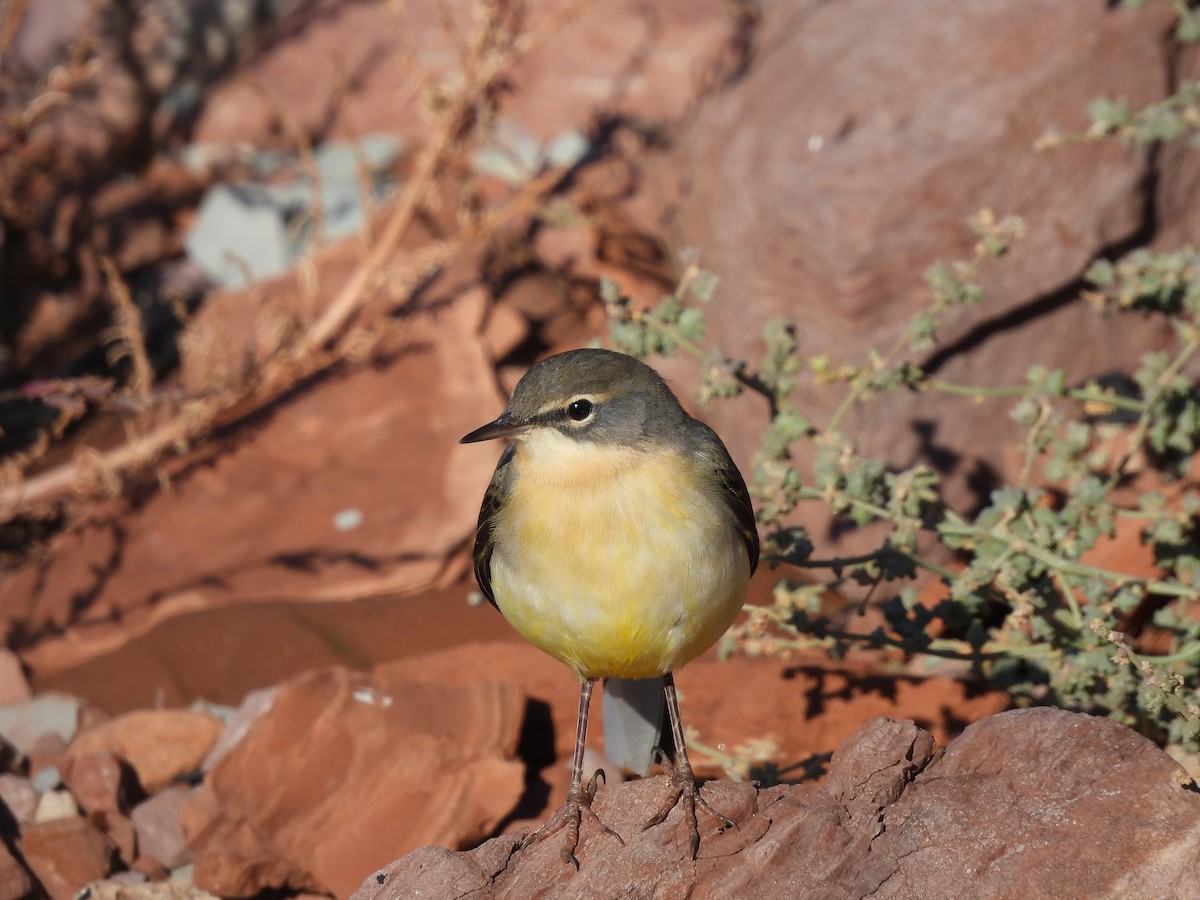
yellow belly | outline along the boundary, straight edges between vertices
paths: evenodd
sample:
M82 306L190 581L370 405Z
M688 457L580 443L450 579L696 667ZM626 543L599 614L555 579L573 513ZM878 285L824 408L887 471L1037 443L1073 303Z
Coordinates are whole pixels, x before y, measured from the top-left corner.
M731 624L743 601L750 568L746 548L721 500L688 475L689 469L681 455L623 450L602 451L593 445L562 446L553 439L519 444L513 463L513 486L498 515L491 566L492 588L499 609L516 630L541 649L567 664L582 678L612 677L641 678L672 672L713 644Z

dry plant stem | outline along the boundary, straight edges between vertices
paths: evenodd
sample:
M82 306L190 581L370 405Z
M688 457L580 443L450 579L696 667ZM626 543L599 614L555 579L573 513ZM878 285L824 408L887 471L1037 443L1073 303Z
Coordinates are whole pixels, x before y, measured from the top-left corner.
M56 500L74 491L80 481L80 471L73 465L65 465L25 480L16 486L0 489L0 516L8 516L41 503ZM181 417L175 419L140 439L124 444L104 455L104 464L111 469L122 472L150 464L167 448L174 444L186 444L191 432L185 419Z
M146 401L150 394L154 379L154 373L146 352L141 312L133 301L128 287L112 259L104 255L100 260L109 289L113 305L116 311L113 346L109 354L110 360L129 359L132 369L127 388L128 393L137 401Z
M348 104L345 100L351 92L351 78L340 55L333 58L334 74L334 96L338 98L335 107L338 122L346 135L349 148L354 159L355 175L359 192L359 201L367 223L373 223L376 219L379 205L376 201L371 166L365 155L361 142L362 131L354 121ZM369 249L371 241L371 228L368 226L360 231L364 249Z
M379 233L377 241L336 298L300 340L264 363L245 389L185 401L174 417L152 430L100 456L99 461L109 471L120 474L148 467L174 447L181 451L215 427L226 426L275 399L296 384L345 358L347 352L361 348L356 334L345 335L330 351L322 349L342 335L354 314L372 298L396 252L400 240L431 191L438 172L470 122L474 110L498 78L517 60L583 7L577 3L533 33L518 36L493 21L482 25L468 48L477 64L462 75L463 79L448 104L408 186ZM463 245L480 238L537 205L541 196L560 182L565 170L551 169L532 181L510 202L449 241L425 248L412 256L406 266L416 281L418 269L426 273L445 263ZM40 505L53 502L81 489L85 482L77 466L66 465L22 481L13 476L0 483L0 518Z
M296 352L302 354L324 345L344 329L356 311L370 300L381 281L383 272L434 184L434 175L444 163L470 124L477 104L491 89L495 81L517 61L582 10L588 4L581 2L567 7L535 32L523 35L512 32L497 18L481 24L466 49L462 74L463 82L442 114L435 135L418 160L414 174L400 198L397 206L379 231L376 241L364 260L338 295L300 342Z
M379 232L373 247L331 304L300 341L296 352L302 355L323 346L342 331L356 311L370 300L381 281L382 272L394 255L401 240L435 183L434 175L440 169L470 123L475 106L491 87L493 82L515 59L512 34L502 29L499 38L504 44L496 47L497 36L487 27L480 27L470 44L462 73L463 83L442 115L433 139L420 156L414 173L396 206Z
M96 20L106 0L87 0L84 18L69 49L68 58L61 64L54 67L46 76L45 85L20 113L5 116L0 124L17 132L24 132L34 127L39 120L57 108L68 105L75 100L77 90L90 88L89 83L101 72L102 64L94 55L96 40ZM0 28L0 60L4 57L17 34L32 0L14 0L8 8L3 10L4 21Z
M324 231L325 212L322 200L322 182L313 147L308 135L287 109L277 102L260 82L255 80L251 82L251 89L257 93L281 125L298 154L303 172L309 183L309 213L307 218L311 223L315 241L320 241ZM245 282L250 283L253 279L248 277Z
M107 467L119 472L133 471L151 464L171 447L186 448L196 438L219 426L226 426L275 399L300 381L314 375L335 364L351 351L361 354L360 333L345 335L333 352L310 351L302 358L293 351L264 365L261 375L246 392L232 396L207 396L186 401L176 416L145 435L103 454ZM498 211L481 219L475 226L450 241L424 248L413 255L406 264L407 282L417 282L425 274L443 265L461 248L526 213L542 195L561 180L564 171L557 169L548 172L528 184L520 194ZM45 503L53 502L75 491L79 483L79 474L73 465L66 465L30 478L15 486L0 487L0 518Z

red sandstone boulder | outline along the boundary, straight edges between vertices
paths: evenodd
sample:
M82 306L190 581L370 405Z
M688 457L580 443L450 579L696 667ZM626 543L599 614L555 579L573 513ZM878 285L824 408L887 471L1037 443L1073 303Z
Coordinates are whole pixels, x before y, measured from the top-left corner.
M175 777L197 770L224 728L219 721L206 713L183 709L161 709L130 712L81 733L71 744L68 754L74 758L108 752L128 762L147 791L153 793L169 785Z
M0 842L0 900L23 900L32 892L33 882L28 871L13 855L4 844Z
M723 282L706 318L723 351L737 358L758 358L764 322L783 316L799 327L805 355L827 354L836 364L866 362L868 347L887 351L932 297L923 277L930 264L969 256L977 239L967 221L983 208L1024 217L1027 233L1004 260L983 270L986 303L949 308L937 332L946 349L919 359L947 381L984 386L1022 384L1031 362L1063 367L1080 380L1114 370L1129 371L1144 351L1158 347L1168 334L1160 322L1127 316L1118 328L1098 315L1071 290L1093 259L1127 242L1150 241L1155 227L1195 232L1196 178L1176 178L1177 194L1159 198L1174 220L1155 217L1155 159L1115 141L1037 151L1039 137L1086 130L1088 105L1101 96L1125 98L1135 109L1168 95L1171 75L1169 7L1034 0L1019 5L963 3L953 0L852 0L836 3L796 2L768 6L753 39L757 50L745 75L704 101L672 150L647 177L676 247L696 247ZM865 451L900 466L929 460L949 477L955 500L968 502L991 490L990 477L1018 471L1003 449L1014 439L1003 406L926 392L900 392L847 419L842 429L860 439ZM748 461L763 421L761 403L715 404L709 412L739 460ZM802 378L795 403L820 425L845 394Z
M269 888L327 891L345 897L372 868L430 841L464 848L484 838L512 810L523 790L524 766L514 758L525 702L523 696L509 685L488 681L459 686L424 685L330 668L301 676L281 686L273 702L215 767L182 812L183 826L194 854L196 885L224 897L249 897Z
M584 824L577 872L561 860L555 836L518 852L519 836L504 835L463 854L427 846L367 877L353 900L424 896L523 897L637 896L707 898L796 896L825 898L979 896L1111 896L1148 898L1200 896L1200 796L1175 763L1147 739L1111 721L1050 708L1003 713L972 725L942 753L935 753L931 736L911 722L876 718L847 739L834 755L826 785L781 785L769 788L720 781L706 784L703 796L738 827L722 833L702 817L699 859L690 860L680 810L648 832L639 830L667 787L662 777L601 789L593 809L624 839L624 846L591 824Z
M110 873L116 852L116 846L101 830L86 819L77 815L33 824L22 832L19 845L26 864L54 900L64 900L73 896L92 881L100 880Z

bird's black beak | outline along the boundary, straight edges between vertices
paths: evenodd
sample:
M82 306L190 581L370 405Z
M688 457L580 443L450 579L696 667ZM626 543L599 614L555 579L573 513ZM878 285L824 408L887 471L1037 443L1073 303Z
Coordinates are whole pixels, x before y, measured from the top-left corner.
M478 442L513 436L523 432L529 427L528 423L514 419L506 414L503 414L495 420L471 432L460 439L459 444Z

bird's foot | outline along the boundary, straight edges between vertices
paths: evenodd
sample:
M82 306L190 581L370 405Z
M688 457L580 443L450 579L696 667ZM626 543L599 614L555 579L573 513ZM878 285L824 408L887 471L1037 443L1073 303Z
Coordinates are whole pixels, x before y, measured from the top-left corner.
M624 841L616 832L603 823L591 808L599 783L605 779L604 770L598 769L585 786L573 785L569 792L565 805L544 824L522 842L520 849L525 849L563 828L567 829L566 838L560 850L561 858L578 870L580 864L574 854L579 842L581 824L584 816L593 821L605 832L624 846Z
M695 859L698 852L700 840L696 808L720 823L723 829L736 827L735 823L719 813L702 797L692 769L689 763L685 758L672 767L663 756L660 761L671 785L671 789L658 811L644 824L643 831L662 823L674 808L682 802L688 833L691 858Z

